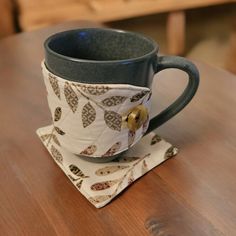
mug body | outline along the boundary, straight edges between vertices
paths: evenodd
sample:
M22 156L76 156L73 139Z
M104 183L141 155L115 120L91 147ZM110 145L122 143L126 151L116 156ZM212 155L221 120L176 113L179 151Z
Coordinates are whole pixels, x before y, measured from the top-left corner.
M85 157L87 160L105 162L115 158L138 142L143 135L150 132L163 124L178 113L190 102L197 90L199 83L199 73L195 65L185 58L172 56L157 56L158 46L152 39L136 33L112 29L96 28L86 28L67 31L55 34L48 38L44 43L45 53L45 60L42 65L45 83L48 93L48 101L53 121L53 128L52 133L56 134L61 146L74 154ZM188 83L182 94L170 105L150 120L149 118L150 110L151 87L154 74L169 68L180 69L188 74Z

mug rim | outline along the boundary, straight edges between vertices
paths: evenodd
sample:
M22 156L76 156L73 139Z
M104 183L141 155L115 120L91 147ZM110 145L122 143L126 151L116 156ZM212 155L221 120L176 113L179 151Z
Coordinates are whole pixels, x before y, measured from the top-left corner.
M96 28L92 27L90 28L81 28L64 31L59 32L52 35L47 38L44 42L44 49L48 52L62 59L68 60L76 62L90 63L105 64L110 63L108 64L131 62L141 61L144 60L149 57L157 54L159 49L159 45L152 38L142 34L130 31L117 29L109 28ZM57 37L67 33L77 32L81 30L98 30L109 31L117 33L122 33L137 36L142 39L148 41L153 47L153 49L149 52L141 56L137 57L130 58L117 60L95 60L83 59L67 56L56 52L49 47L49 43L54 39Z

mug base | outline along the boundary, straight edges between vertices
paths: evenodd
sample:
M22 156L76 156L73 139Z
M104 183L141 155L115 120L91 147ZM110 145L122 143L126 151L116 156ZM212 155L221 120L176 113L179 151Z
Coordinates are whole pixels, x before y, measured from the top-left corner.
M75 155L82 159L86 161L87 161L95 163L103 163L110 162L120 157L124 152L120 153L116 155L105 157L92 157L80 155Z

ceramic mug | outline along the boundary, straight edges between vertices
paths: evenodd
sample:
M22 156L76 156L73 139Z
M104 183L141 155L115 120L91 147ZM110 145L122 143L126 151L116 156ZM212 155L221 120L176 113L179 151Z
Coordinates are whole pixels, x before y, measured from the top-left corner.
M158 46L154 40L138 33L131 32L112 29L96 28L82 28L58 33L49 37L44 43L45 53L45 66L52 74L71 82L77 82L82 84L131 85L137 87L147 88L151 89L153 78L155 74L165 69L172 68L180 69L188 74L188 85L176 101L159 114L150 120L146 134L160 126L179 112L188 104L193 97L199 85L199 73L195 65L185 58L173 56L158 56ZM139 104L135 104L135 106L129 114L127 125L131 131L139 128L145 121L148 112L146 108ZM114 152L110 152L110 156L104 156L101 161L107 161L115 158Z

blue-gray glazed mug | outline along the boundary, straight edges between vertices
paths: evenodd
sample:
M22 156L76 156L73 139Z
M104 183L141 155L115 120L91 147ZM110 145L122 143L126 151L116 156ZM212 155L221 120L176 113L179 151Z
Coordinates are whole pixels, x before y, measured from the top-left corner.
M82 28L58 33L51 36L44 42L45 54L45 67L53 74L71 82L77 82L87 84L127 84L144 88L151 88L154 75L162 70L170 68L177 68L187 73L189 78L187 86L183 92L176 101L159 114L150 120L146 134L163 124L179 112L190 102L197 90L199 83L199 73L195 65L185 58L174 56L158 56L158 46L154 40L138 33L112 29L96 28ZM139 106L132 114L130 121L132 131L136 126L140 127L140 118L144 111Z

